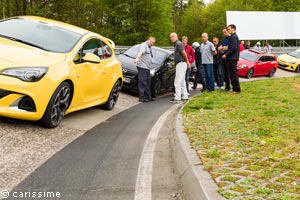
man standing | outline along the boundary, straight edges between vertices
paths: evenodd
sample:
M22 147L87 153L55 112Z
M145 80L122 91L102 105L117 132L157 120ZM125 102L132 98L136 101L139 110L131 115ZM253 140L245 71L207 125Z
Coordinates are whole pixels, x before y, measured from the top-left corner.
M178 40L178 36L175 32L170 34L170 39L172 43L173 43L175 47L174 52L174 59L176 66L176 72L174 85L175 87L175 98L171 100L170 101L170 102L175 103L188 100L188 96L186 86L185 78L186 70L191 68L190 64L187 57L183 43Z
M236 27L234 24L230 24L227 28L228 28L228 32L231 34L228 45L228 49L222 57L226 60L229 70L230 77L233 89L233 94L236 94L241 92L239 81L236 68L237 66L237 62L239 59L239 53L240 55L239 48L239 39L236 33Z
M197 70L195 76L194 84L192 88L195 89L197 88L197 85L199 81L200 80L202 84L202 88L201 92L205 91L206 89L206 82L204 78L204 71L202 66L200 65L202 64L201 59L201 55L200 44L198 42L194 42L192 45L193 50L194 48L195 54L195 58L196 66Z
M250 41L247 41L247 46L246 44L245 49L250 49L251 48L250 44L251 45Z
M202 36L203 43L201 45L201 49L202 65L204 69L207 89L209 92L214 91L215 87L214 73L213 66L213 55L216 55L217 53L215 48L213 44L209 41L208 40L208 35L207 33L203 33Z
M220 46L218 37L214 37L212 42L213 42L215 48L217 52L217 54L213 56L214 72L215 82L216 80L217 85L216 89L224 89L224 82L223 69L222 64L220 60L221 60L221 56L219 50L218 51L219 46Z
M240 52L245 50L244 43L244 41L241 41L240 48Z
M221 60L223 68L223 72L225 84L225 91L230 91L230 78L229 71L226 60L222 58ZM230 38L230 34L227 30L227 27L223 27L223 29L222 31L225 38L222 42L222 43L218 50L221 51L221 55L225 54L224 53L228 48L228 43Z
M264 52L268 54L273 54L273 48L272 47L268 42L264 48Z
M154 44L155 42L155 38L151 36L148 40L140 45L140 49L136 59L134 61L135 64L137 64L138 74L138 80L139 96L139 100L140 102L144 102L146 103L150 101L154 101L154 100L151 96L151 91L150 86L151 86L150 65L152 64L152 60L153 56L151 48Z
M192 64L193 63L195 59L195 55L192 47L188 45L188 38L187 36L183 36L182 39L182 43L184 44L186 53L190 64ZM187 69L185 78L186 82L186 86L188 94L189 96L189 77L191 70L189 69Z
M254 47L254 51L255 50L260 52L261 50L261 45L260 47L261 43L259 42L258 41Z

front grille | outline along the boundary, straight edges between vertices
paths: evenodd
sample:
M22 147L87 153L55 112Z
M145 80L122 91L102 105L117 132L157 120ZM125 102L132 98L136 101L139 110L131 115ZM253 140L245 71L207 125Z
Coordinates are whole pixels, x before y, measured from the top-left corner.
M6 90L0 89L0 99L8 95L13 93L13 92Z
M289 66L283 63L279 62L279 64L278 62L279 66L283 67L287 67Z

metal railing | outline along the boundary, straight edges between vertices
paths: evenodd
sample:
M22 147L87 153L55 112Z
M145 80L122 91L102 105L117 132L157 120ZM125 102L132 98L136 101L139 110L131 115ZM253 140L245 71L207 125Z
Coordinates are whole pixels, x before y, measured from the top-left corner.
M297 50L295 49L299 49L299 47L273 47L273 52L275 56L279 56L279 55L291 52ZM116 54L121 54L125 52L125 51L131 47L132 46L116 46L115 51ZM164 49L172 51L174 50L174 47L170 46L168 47L161 47Z

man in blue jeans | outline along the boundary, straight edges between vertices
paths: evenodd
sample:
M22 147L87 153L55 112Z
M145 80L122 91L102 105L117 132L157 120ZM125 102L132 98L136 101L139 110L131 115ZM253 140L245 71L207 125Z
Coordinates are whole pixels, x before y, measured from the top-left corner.
M217 54L216 50L213 44L209 41L208 40L208 35L207 33L203 33L202 36L203 43L201 45L201 51L202 65L204 69L205 75L206 85L207 89L209 92L214 91L215 87L214 72L213 67L214 69L213 62L213 56Z
M150 101L154 101L154 100L151 96L151 81L150 70L150 66L152 63L153 56L151 47L153 46L155 42L155 38L151 36L148 40L140 45L140 49L137 57L134 61L135 64L137 64L138 74L138 82L139 96L139 100L140 102L144 102L146 103Z

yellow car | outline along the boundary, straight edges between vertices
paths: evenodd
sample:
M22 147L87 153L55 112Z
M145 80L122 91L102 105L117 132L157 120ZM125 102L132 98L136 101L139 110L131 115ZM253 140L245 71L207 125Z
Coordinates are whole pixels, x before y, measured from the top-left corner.
M298 73L300 73L300 49L293 51L293 52L281 55L278 58L278 65L279 67L287 70L294 71Z
M102 105L104 109L110 110L114 108L123 82L121 64L115 56L114 51L115 46L112 41L100 35L81 28L60 22L39 17L27 16L5 19L0 21L0 115L2 116L27 120L40 121L43 126L49 128L53 128L59 125L65 114L75 111L98 105Z

